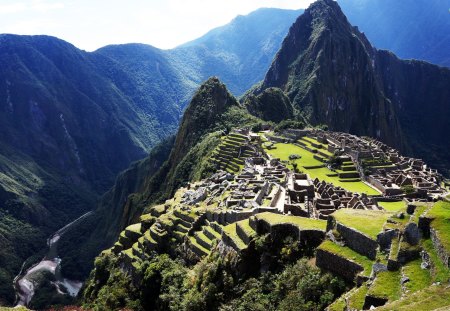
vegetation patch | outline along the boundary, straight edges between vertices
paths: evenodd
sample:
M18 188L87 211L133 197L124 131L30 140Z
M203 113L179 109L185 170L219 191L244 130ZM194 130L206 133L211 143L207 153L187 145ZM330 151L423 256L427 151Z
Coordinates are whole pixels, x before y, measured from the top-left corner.
M351 294L348 298L348 304L350 309L353 310L362 310L364 305L365 299L365 295L366 297L369 287L365 284L363 284Z
M271 225L284 224L292 224L298 226L302 230L319 230L326 231L326 221L307 218L303 217L295 216L290 216L272 213L270 212L265 212L254 216L259 220L264 220Z
M377 309L381 311L389 311L393 310L400 311L423 310L434 310L440 308L445 307L450 305L450 287L446 286L431 286L422 290L407 296L405 298L395 301Z
M392 215L392 213L383 211L362 210L346 209L339 209L331 215L336 219L336 221L348 227L356 229L356 230L365 234L374 239L376 239L378 234L382 231L383 226L388 218Z
M368 291L368 295L374 297L388 299L388 301L393 301L399 299L401 296L401 275L400 271L385 271L377 273L377 276Z
M406 204L407 205L405 201L399 201L395 202L378 202L378 205L382 207L386 210L392 212L397 212L401 210L406 208Z
M361 181L356 181L356 179L352 178L353 181L342 181L336 173L325 167L319 168L307 168L310 167L315 167L324 165L324 163L314 158L314 153L295 145L291 144L278 143L273 145L277 149L266 149L266 152L273 157L289 163L288 166L290 169L294 169L294 162L300 170L309 174L312 179L318 178L319 179L331 183L335 186L339 186L351 192L365 193L368 195L379 195L380 192ZM289 155L296 154L302 157L299 159L289 160Z
M409 278L409 281L404 284L405 288L411 293L421 290L429 286L432 282L431 278L430 271L426 269L421 268L422 259L417 259L410 262L405 265L402 269L403 275Z
M223 231L228 237L232 239L236 246L241 250L246 248L247 247L245 243L242 240L237 233L236 228L236 223L234 223L223 227Z

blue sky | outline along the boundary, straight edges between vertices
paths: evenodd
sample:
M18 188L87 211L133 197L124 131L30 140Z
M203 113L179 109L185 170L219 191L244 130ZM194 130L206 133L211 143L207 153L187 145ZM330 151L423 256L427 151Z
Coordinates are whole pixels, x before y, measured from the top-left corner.
M55 36L70 42L82 49L90 51L109 44L137 42L150 44L160 48L171 48L196 38L202 35L212 28L226 24L238 14L244 15L261 7L273 7L291 9L306 8L313 0L127 0L0 0L0 33L8 33L32 35L43 34Z

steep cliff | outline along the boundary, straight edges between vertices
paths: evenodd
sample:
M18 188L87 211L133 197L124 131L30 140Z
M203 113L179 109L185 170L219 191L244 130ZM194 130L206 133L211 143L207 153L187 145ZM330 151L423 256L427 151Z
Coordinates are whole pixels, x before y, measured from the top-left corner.
M450 85L449 70L423 62L400 60L388 52L379 51L372 47L365 36L349 23L336 2L329 0L319 0L311 5L297 20L291 28L272 64L262 84L256 92L257 94L270 87L277 87L282 89L290 99L295 110L313 124L327 124L330 129L375 137L411 155L422 157L434 166L448 165L448 144L438 144L446 139L441 133L448 131L448 124L444 117L449 111L447 86ZM435 145L440 154L434 155L429 152Z

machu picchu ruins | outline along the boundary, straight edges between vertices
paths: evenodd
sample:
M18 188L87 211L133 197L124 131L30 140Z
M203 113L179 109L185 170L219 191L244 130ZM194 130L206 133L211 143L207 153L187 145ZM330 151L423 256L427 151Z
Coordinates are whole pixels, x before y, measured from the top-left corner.
M174 197L163 204L151 208L150 213L141 216L141 222L124 229L117 243L108 251L117 254L131 274L153 251L176 253L190 262L196 262L208 255L217 247L245 256L254 246L255 238L267 234L280 238L291 236L301 245L315 248L315 263L318 267L335 273L356 287L330 306L328 310L340 310L344 306L359 309L380 306L399 299L401 291L408 292L403 282L415 282L414 275L406 272L422 267L430 282L441 282L449 276L450 240L442 230L447 225L442 218L450 215L450 203L444 202L449 190L443 176L420 160L402 156L394 149L373 139L342 133L319 130L286 130L276 133L270 130L255 133L243 128L223 135L220 143L209 159L217 170L210 177L187 185L177 191ZM392 285L396 292L386 294L381 288ZM431 236L431 244L422 239ZM438 207L443 211L433 213Z

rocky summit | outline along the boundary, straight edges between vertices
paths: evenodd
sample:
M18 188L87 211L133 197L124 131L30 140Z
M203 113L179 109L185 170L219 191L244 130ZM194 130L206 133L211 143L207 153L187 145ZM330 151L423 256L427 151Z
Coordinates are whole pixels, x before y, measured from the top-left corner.
M54 37L0 35L0 218L0 306L37 310L320 310L445 310L450 308L450 160L449 122L445 119L450 112L450 69L419 60L401 60L391 51L377 49L376 44L396 50L392 34L383 37L368 17L375 4L353 0L317 0L304 11L261 9L246 16L240 16L198 39L167 51L143 44L112 45L88 53ZM414 30L418 38L428 30L447 25L437 2L430 9L437 18L413 13L424 5L423 1L392 4L392 12L380 0L376 0L381 29L399 31L398 21L415 15L423 28ZM448 40L429 37L413 44L404 33L399 33L397 48L403 55L420 55L445 65L447 60L441 50L432 53L432 45L443 47Z

